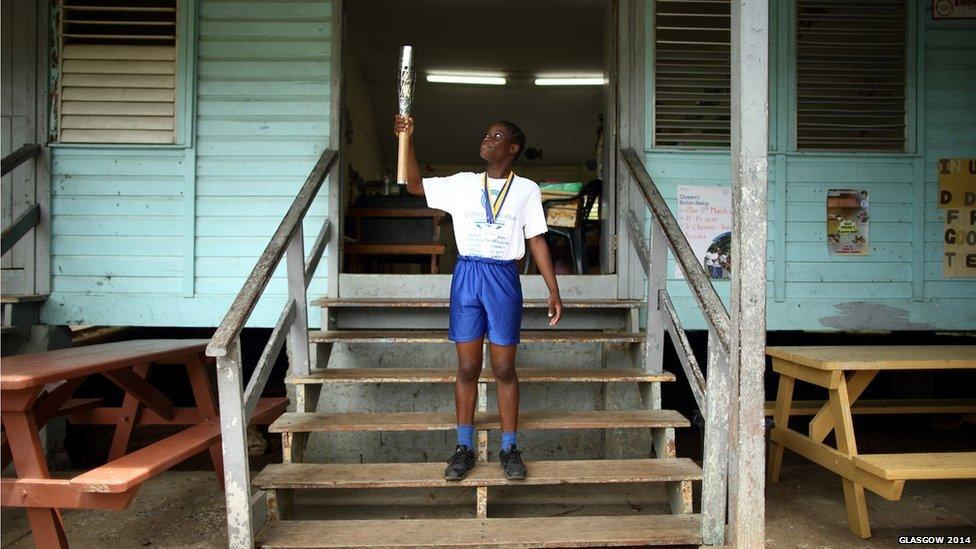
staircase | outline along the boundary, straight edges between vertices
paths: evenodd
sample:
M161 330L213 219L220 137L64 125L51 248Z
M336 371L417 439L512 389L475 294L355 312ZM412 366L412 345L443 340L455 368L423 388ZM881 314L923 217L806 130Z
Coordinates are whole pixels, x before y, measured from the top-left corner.
M604 326L607 318L617 318L622 329L527 330L522 333L522 346L548 345L555 349L568 345L618 346L630 352L600 354L624 360L598 368L546 367L518 364L521 384L550 383L635 384L642 398L639 410L574 410L571 402L559 410L522 411L519 416L519 430L634 429L651 431L653 448L646 448L644 459L528 461L529 476L525 481L508 481L494 461L497 451L488 447L488 429L500 429L499 414L488 410L487 385L493 382L487 362L481 376L476 418L479 464L464 481L449 483L443 479L444 463L304 463L304 449L309 433L453 431L456 423L453 410L440 412L319 412L317 402L322 386L334 384L449 384L455 381L456 369L415 367L321 368L285 379L295 389L296 411L282 415L269 429L282 435L285 463L268 466L254 478L253 485L267 492L269 522L256 534L255 543L261 547L413 547L450 545L539 547L552 546L701 544L700 521L692 512L692 482L701 479L701 470L691 459L675 458L674 429L689 426L688 420L675 411L660 409L660 384L676 379L668 371L649 371L641 361L644 338L637 325L638 300L567 301L564 317L581 323L592 311ZM602 484L664 484L673 515L519 518L493 518L488 503L490 490L511 485L536 486ZM426 490L461 486L475 489L470 518L390 520L290 520L296 491L311 490L402 488ZM453 356L445 330L334 329L346 319L353 325L356 312L400 311L427 318L439 316L446 326L448 303L437 300L357 300L321 299L312 303L323 307L327 330L309 332L309 341L317 346L319 366L326 366L334 344L376 344L393 356L401 344L439 344ZM546 302L526 301L525 325L542 324ZM446 444L441 451L446 458L454 447Z
M721 545L727 542L726 508L731 508L732 545L759 546L762 542L762 430L762 418L761 357L750 365L750 389L742 394L730 363L733 328L729 314L635 150L623 149L618 155L652 215L648 240L638 213L632 207L626 214L627 236L647 279L646 301L617 300L567 301L560 329L548 329L542 301L525 302L519 376L525 387L542 384L603 384L603 391L636 385L636 398L628 409L608 405L596 410L561 401L550 409L535 409L523 398L519 430L579 433L581 429L602 430L606 439L645 434L638 459L621 460L617 455L575 456L571 460L530 462L523 486L562 485L584 491L621 483L665 486L670 514L584 517L492 517L488 494L514 488L493 466L481 466L457 486L475 488L470 518L292 521L296 492L312 490L443 489L450 487L442 478L443 463L305 463L307 441L310 433L420 433L455 429L453 407L423 412L330 410L328 401L318 404L324 386L350 385L445 384L454 382L454 367L402 364L410 355L401 351L403 345L440 344L449 349L446 331L447 296L439 299L323 299L313 303L322 308L322 331L309 331L307 289L326 248L334 249L339 243L327 218L306 255L303 220L327 176L337 164L338 152L324 150L212 337L206 355L216 358L229 547L438 547L449 546L546 547L700 544ZM253 416L277 356L287 347L294 411L281 417L270 429L282 434L284 461L251 478L245 427ZM671 339L690 390L704 417L703 466L675 457L675 429L688 426L687 418L661 407L661 384L675 379L662 368L665 333ZM271 335L249 378L245 379L240 334L282 259L286 267L288 294ZM669 251L683 271L692 296L709 327L706 382L666 288ZM479 384L477 424L479 462L489 462L488 430L499 428L499 418L488 409L490 374L486 368ZM333 348L349 344L391 350L363 368L328 368ZM599 348L603 359L599 369L582 368L569 350L581 344ZM732 440L733 414L739 408L757 412L744 437ZM524 360L540 344L561 352L546 354L546 364ZM701 480L700 514L692 514L692 481ZM641 333L637 315L642 306L648 322ZM380 367L380 358L390 358L396 367ZM397 278L390 276L391 292L396 292ZM749 330L763 331L761 318ZM753 280L762 289L764 278Z

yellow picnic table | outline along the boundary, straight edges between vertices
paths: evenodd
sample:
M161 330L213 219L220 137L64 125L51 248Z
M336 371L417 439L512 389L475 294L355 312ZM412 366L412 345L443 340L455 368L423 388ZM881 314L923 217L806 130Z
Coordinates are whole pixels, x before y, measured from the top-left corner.
M976 452L873 454L859 455L852 421L852 406L879 372L891 370L929 370L976 369L976 345L941 346L821 346L769 347L766 352L772 359L773 370L780 375L774 414L774 426L770 435L768 475L771 483L778 482L784 447L841 476L850 531L863 538L869 538L871 534L865 498L865 488L891 501L900 499L905 481L925 479L976 479ZM788 427L790 415L796 415L792 398L797 379L829 390L829 399L821 404L810 422L807 435ZM952 411L964 414L976 414L976 401L956 401L949 407ZM836 449L823 442L831 431L836 431ZM889 403L887 413L906 413ZM921 411L914 400L910 412ZM943 411L948 407L943 403L934 410Z

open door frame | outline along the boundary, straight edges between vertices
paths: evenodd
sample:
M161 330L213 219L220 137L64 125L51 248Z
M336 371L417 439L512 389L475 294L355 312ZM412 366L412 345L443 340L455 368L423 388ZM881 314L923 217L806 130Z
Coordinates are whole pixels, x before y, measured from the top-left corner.
M644 203L633 189L626 167L618 161L618 151L622 146L644 151L645 81L645 0L607 0L605 48L608 71L605 98L602 170L605 183L601 212L606 212L600 228L609 236L601 242L601 270L609 274L589 275L562 275L558 278L563 299L641 299L645 291L644 273L627 235L627 211L644 212ZM447 296L450 286L450 274L396 275L395 285L391 275L342 273L343 182L344 166L340 157L340 165L328 182L328 214L333 223L332 239L328 248L328 297L355 298L435 298ZM340 136L344 133L342 83L345 0L333 0L332 107L330 146L342 149ZM540 275L521 276L524 298L541 299L548 297L548 291Z

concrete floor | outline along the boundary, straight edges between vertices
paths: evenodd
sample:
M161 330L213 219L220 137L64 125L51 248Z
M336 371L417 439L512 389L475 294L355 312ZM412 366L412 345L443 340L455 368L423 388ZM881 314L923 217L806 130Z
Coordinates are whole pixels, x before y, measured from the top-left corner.
M768 547L826 548L873 548L898 546L897 537L905 535L971 535L976 546L976 481L953 481L908 482L901 501L889 502L868 492L869 511L874 538L862 541L847 531L841 486L837 477L800 459L786 460L780 482L767 488L767 543ZM146 483L129 509L123 512L65 510L64 515L68 538L73 548L187 547L198 548L225 547L223 498L210 471L171 471ZM533 487L495 497L489 511L494 516L618 514L623 513L661 513L660 494L635 494L633 486L616 491L611 487L599 487L601 497L575 495L565 488ZM431 516L470 516L471 506L451 504L466 495L460 493L442 498L434 509L386 494L368 516L389 518ZM21 510L4 508L0 525L0 544L5 548L29 548L33 545L25 515ZM364 512L363 507L346 505L352 495L346 494L329 506L308 507L305 514L322 513L330 518L352 518ZM610 502L619 495L618 504Z

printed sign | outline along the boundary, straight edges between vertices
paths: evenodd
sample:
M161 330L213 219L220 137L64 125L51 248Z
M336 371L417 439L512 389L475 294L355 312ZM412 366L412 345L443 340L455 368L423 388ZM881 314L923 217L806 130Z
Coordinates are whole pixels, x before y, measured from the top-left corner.
M933 19L971 19L976 18L976 0L933 0L932 9Z
M976 159L957 159L940 159L938 164L939 174L939 207L944 208L976 208Z
M966 159L939 159L939 206L944 210L944 242L943 275L948 278L976 278L976 158Z
M827 224L826 231L828 248L831 255L853 255L866 256L869 252L868 242L869 236L869 196L867 190L845 189L830 189L827 195Z
M730 187L688 186L678 186L678 221L696 256L702 264L711 279L730 279L733 266L731 262L731 242L732 220L731 191ZM683 274L677 265L675 276L681 278Z

